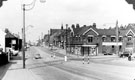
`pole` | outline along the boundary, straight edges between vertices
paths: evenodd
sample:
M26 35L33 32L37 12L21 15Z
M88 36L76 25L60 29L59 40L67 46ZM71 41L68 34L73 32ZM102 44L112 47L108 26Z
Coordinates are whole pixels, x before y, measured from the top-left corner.
M50 44L50 38L49 29L48 31L48 48Z
M23 68L25 68L25 4L23 4L23 30L22 28L23 36Z
M18 33L18 52L19 50L19 31Z
M65 46L66 52L65 59L65 63L67 60L67 30L68 24L66 24L66 41Z
M117 48L116 52L118 55L119 57L119 50L118 47L119 49L118 44L119 32L118 29L118 21L116 21L116 50Z

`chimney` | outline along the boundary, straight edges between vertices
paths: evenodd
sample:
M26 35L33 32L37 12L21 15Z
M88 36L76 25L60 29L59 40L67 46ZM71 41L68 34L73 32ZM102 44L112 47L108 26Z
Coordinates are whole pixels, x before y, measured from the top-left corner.
M78 24L76 24L76 28L80 28L80 25Z
M83 25L83 27L86 27L86 25Z
M61 30L63 30L63 23L61 26Z
M71 29L75 29L75 25L73 23L71 27L73 28Z
M96 27L96 23L93 23L93 27L97 28Z

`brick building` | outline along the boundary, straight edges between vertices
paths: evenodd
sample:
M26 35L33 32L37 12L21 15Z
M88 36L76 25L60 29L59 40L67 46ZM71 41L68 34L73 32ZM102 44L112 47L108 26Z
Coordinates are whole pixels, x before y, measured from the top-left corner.
M81 27L72 25L71 28L69 28L66 30L62 28L57 31L53 34L53 39L50 40L53 40L53 44L61 46L63 46L63 48L65 48L64 46L67 46L67 50L74 54L91 54L95 55L102 54L116 54L116 51L123 52L128 50L129 51L133 53L135 52L135 47L134 49L135 43L135 25L131 24L125 27L119 27L118 30L118 38L117 37L116 32L116 28L105 29L101 29L97 28L96 24L94 23L93 25L87 26L85 25ZM117 42L117 38L118 40Z

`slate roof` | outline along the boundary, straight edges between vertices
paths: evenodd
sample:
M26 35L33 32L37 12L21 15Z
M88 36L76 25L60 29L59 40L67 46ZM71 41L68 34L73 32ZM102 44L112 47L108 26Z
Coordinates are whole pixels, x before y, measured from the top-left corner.
M6 33L6 36L4 37L9 38L16 38L13 34L9 33Z
M51 35L59 31L61 31L61 29L50 29L50 35Z
M116 36L116 29L115 28L109 29L99 29L95 27L91 26L86 26L84 27L85 26L81 27L76 31L76 34L82 35L84 32L91 28L97 32L98 33L100 34L98 35L111 35ZM126 27L128 28L125 29L119 29L119 32L118 32L120 36L125 36L125 34L131 29L135 34L135 26L130 26L132 25Z

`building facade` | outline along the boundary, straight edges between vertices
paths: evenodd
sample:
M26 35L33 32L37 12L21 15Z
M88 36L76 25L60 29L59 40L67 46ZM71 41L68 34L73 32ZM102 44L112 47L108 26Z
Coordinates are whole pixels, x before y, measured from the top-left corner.
M93 25L87 26L85 25L81 27L77 26L72 26L66 30L62 28L57 31L53 34L52 34L53 36L51 40L52 40L53 45L58 46L62 48L67 48L67 52L68 51L73 54L86 55L90 55L107 54L116 54L118 50L118 52L120 52L129 51L133 53L135 52L135 29L133 24L129 24L128 26L124 27L119 27L118 30L116 28L102 29L97 28L96 24L94 22Z

